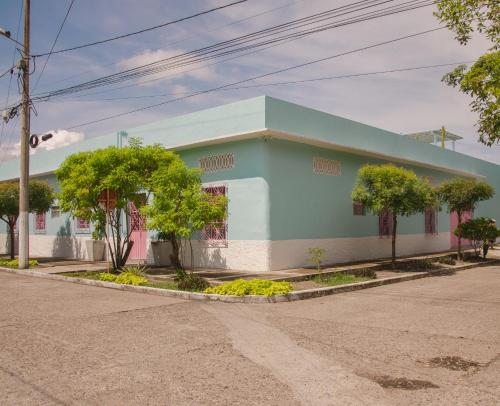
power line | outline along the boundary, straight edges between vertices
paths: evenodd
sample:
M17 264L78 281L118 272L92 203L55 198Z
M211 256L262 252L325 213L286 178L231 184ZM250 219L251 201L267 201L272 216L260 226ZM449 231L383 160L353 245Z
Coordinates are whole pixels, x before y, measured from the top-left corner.
M474 62L472 61L463 61L461 62L448 63L411 67L399 68L387 70L338 75L298 80L275 82L251 85L234 87L229 87L225 89L220 89L225 91L275 86L294 84L299 84L320 81L367 76L382 74L420 70L452 66L456 66L462 64L469 64ZM188 94L192 93L194 91L187 91L183 92L165 93L152 95L134 96L109 98L95 99L85 99L80 101L90 102L103 101L128 100L147 98L164 97ZM202 91L201 89L194 92Z
M16 67L14 66L11 67L6 71L4 73L0 74L0 78L1 78L8 74L9 73L13 72L11 71Z
M120 77L133 75L136 77L145 73L147 69L151 70L163 63L167 62L182 61L194 56L200 57L216 51L224 50L231 46L239 45L243 41L247 42L255 38L262 38L262 34L268 35L273 35L278 30L289 29L297 24L309 21L307 24L313 24L310 19L317 19L326 15L345 9L352 8L364 3L372 3L377 0L362 0L322 12L274 26L228 40L204 47L146 64L120 72L102 77L97 79L56 91L48 92L47 96L53 96L62 92L69 92L75 90L79 90L83 87L92 88L103 83L108 83L112 80ZM394 1L392 0L386 0L383 2ZM157 73L156 69L153 73Z
M230 22L230 23L204 30L203 34L206 34L208 32L212 32L247 21L254 18L277 11L278 10L286 8L306 0L295 0L282 6L276 7L245 17L241 19ZM197 34L185 37L178 40L173 41L164 45L165 48L184 42L188 40L202 36L202 34L198 33ZM64 78L50 83L51 84L59 83L77 77L84 75L85 73L94 72L91 70L87 70ZM106 64L100 67L107 67L117 65L117 62Z
M41 72L37 79L37 80L32 90L34 92L40 80L43 75L51 55L53 54L53 50L58 40L64 26L68 17L75 0L71 0L64 18L60 26L49 53L47 54L47 58L46 58Z
M130 69L77 85L35 96L38 100L91 89L145 76L155 74L167 70L175 69L203 61L262 46L297 39L319 32L338 27L415 9L433 4L434 3L424 0L412 0L407 2L356 16L310 29L262 41L260 43L247 45L236 49L224 50L233 44L225 45L237 40L277 28L275 27L253 33L196 50ZM350 4L318 14L337 12L333 17L338 17L338 11L344 11L342 15L358 11L363 8L372 7L393 0L388 0L369 6L363 5L368 2L365 0L360 2ZM346 8L359 7L354 10L347 11L339 9ZM221 51L214 55L214 46L216 51ZM166 60L171 63L165 64ZM269 34L265 36L273 35L274 33ZM245 39L246 43L250 39ZM244 43L240 41L238 45Z
M17 42L19 35L21 23L23 8L23 2L24 1L20 0L19 14L16 32L16 42ZM9 83L7 93L5 104L5 109L7 109L9 102L11 90L12 82L13 75L11 74L9 79ZM7 123L3 122L2 127L0 131L0 146L2 145L6 124ZM17 48L18 47L14 47L12 57L12 64L13 68L8 71L11 72L14 67ZM4 159L5 153L3 154L0 162Z
M154 30L160 28L184 21L220 10L242 3L246 2L248 0L239 0L234 2L220 6L210 9L188 16L161 24L129 33L117 36L102 40L80 45L68 48L57 50L52 52L39 54L34 56L38 57L45 56L51 54L57 54L84 48L101 44L109 42Z
M347 51L337 54L296 65L284 68L231 83L200 91L181 97L150 105L120 113L99 119L86 122L71 126L66 128L68 130L88 125L97 123L141 111L197 96L217 91L236 85L255 80L296 69L308 66L343 56L371 49L377 47L382 46L423 35L447 28L445 26L433 29L427 30L386 41L374 44L353 50Z

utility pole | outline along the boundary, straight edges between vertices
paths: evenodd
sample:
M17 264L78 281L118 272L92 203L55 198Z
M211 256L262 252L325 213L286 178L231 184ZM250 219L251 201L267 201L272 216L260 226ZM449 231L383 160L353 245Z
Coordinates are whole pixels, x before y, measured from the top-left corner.
M30 0L24 0L24 31L23 52L20 67L22 71L21 129L20 142L21 146L20 157L20 174L19 183L20 187L19 202L19 269L25 269L29 268L29 204L28 193L29 171L29 148L30 126L30 97L29 78L30 46Z

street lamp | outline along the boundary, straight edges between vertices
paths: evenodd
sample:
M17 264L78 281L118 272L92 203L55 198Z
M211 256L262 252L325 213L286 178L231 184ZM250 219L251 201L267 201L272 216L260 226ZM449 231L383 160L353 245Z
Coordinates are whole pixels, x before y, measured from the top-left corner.
M48 133L46 134L45 134L40 137L36 134L32 134L29 139L29 143L30 147L34 149L35 148L41 143L46 141L52 138L54 134ZM41 137L41 141L40 139Z

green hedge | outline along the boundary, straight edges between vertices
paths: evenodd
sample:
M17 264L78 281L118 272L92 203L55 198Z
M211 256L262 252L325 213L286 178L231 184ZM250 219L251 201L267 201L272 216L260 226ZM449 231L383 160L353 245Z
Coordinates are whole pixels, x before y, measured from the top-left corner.
M211 293L213 294L241 296L246 295L255 295L272 296L278 294L286 294L293 290L290 282L280 282L265 280L254 279L249 281L239 279L218 286L210 287L204 290L205 293Z

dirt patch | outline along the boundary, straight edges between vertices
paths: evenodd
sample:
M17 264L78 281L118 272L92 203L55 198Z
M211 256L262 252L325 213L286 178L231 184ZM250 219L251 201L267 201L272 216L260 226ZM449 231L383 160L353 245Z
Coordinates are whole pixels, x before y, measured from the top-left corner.
M444 357L436 357L429 360L429 365L433 367L440 367L448 369L454 371L467 371L470 369L478 369L481 365L474 361L465 360L460 357L456 356L446 356Z
M392 377L383 375L385 376L377 376L371 377L372 380L380 385L381 387L389 389L415 390L434 388L438 388L440 387L429 381L422 380L410 379L403 377Z
M306 281L292 282L292 286L294 291L296 291L312 289L325 287L325 285L309 280Z

